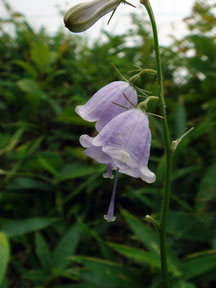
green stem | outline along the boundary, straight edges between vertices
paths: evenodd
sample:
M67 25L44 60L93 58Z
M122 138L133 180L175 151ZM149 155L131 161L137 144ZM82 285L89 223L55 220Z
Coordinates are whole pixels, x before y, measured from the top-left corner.
M167 259L166 239L166 235L167 219L170 199L171 189L172 167L173 153L171 147L170 137L168 125L166 115L166 109L164 97L163 82L163 77L159 46L157 28L155 19L149 0L139 0L145 6L147 11L150 18L151 23L153 32L155 49L157 69L158 80L159 104L161 116L163 116L162 122L163 126L163 130L165 146L166 158L166 163L165 182L164 187L163 200L161 214L161 218L159 227L160 245L161 265L163 284L163 288L168 288L169 286L168 276Z

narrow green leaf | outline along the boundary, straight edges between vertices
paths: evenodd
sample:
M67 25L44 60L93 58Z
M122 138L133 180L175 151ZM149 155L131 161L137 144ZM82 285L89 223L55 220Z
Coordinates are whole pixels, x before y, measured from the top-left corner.
M189 213L181 212L170 211L169 214L167 226L168 232L172 234L176 239L184 239L194 241L204 241L208 240L212 238L212 236L208 228L202 223L193 215Z
M0 232L0 284L1 286L2 282L4 279L7 267L9 261L10 249L9 243L6 235L5 234L5 233Z
M183 263L183 276L185 280L188 280L204 273L214 268L216 268L216 253L212 254L209 254L203 255L186 260Z
M27 79L22 79L17 81L16 83L17 85L20 89L21 90L27 94L25 94L25 98L33 107L37 108L36 107L41 104L41 102L48 99L48 95L41 89L39 85L35 80L25 78Z
M110 261L115 261L116 259L116 258L112 250L107 244L107 243L103 241L103 240L97 233L93 233L93 235L95 238L99 246L101 252L104 257Z
M25 129L23 128L18 129L15 133L14 133L10 139L10 143L4 147L4 148L0 150L0 155L1 155L14 149L15 146L17 145L21 138Z
M86 176L92 174L96 171L96 168L94 167L80 166L76 164L77 165L70 164L66 164L68 165L65 165L60 173L60 181L63 181L71 179L75 179L77 178Z
M52 267L56 270L62 270L67 267L70 261L68 257L72 256L75 252L79 242L80 234L81 230L81 226L79 222L77 222L70 228L60 241L53 254L52 261Z
M59 173L55 168L47 159L40 157L38 160L42 167L49 172L54 176L57 178L59 177Z
M183 103L179 103L178 105L177 103L176 118L175 116L176 132L176 137L180 137L183 133L186 126L186 113L185 108Z
M40 233L37 233L35 237L36 252L41 265L45 270L49 269L51 266L51 253L47 243L44 238Z
M3 220L1 221L2 225L1 230L6 233L9 238L12 237L18 236L45 228L51 225L58 220L54 218L28 218L30 219L18 220Z
M51 188L50 187L50 186L44 182L27 177L18 177L11 181L11 182L8 186L7 184L7 189L12 190L40 190L45 191Z
M127 211L123 209L121 211L127 222L130 227L142 242L145 244L146 248L147 248L151 251L157 252L158 254L160 253L160 249L158 235L152 229L147 226L147 224L142 223L140 220L133 215L131 214Z
M55 288L95 288L95 286L93 285L88 284L90 283L80 283L76 284L63 284L59 286L55 286Z
M214 164L208 168L203 177L201 181L199 186L199 190L197 194L195 204L196 204L196 208L200 214L203 214L208 205L212 199L215 199L216 191L216 176L215 178L216 172L216 164Z
M115 250L121 254L129 258L131 258L138 262L147 264L151 265L156 268L160 268L160 257L154 253L150 252L146 252L146 251L134 248L124 245L113 243L109 243L110 246Z
M173 172L173 180L176 180L185 176L191 173L195 173L194 172L199 170L201 167L198 165L194 166L193 166L179 169Z
M94 229L90 229L87 225L82 222L81 225L84 236L82 237L90 237L95 239L96 240L101 252L101 253L107 260L115 262L116 258L114 254L113 251L108 245L100 236Z
M50 272L49 272L44 269L34 269L30 270L25 270L22 272L22 276L23 278L31 281L35 283L34 284L43 282L47 281L47 278L48 280L50 276ZM38 287L38 286L39 285L35 286Z
M13 60L12 62L17 65L21 67L31 74L33 78L35 78L36 79L38 74L36 70L32 64L31 66L31 63L21 60L20 60L16 59L18 60Z
M39 137L39 138L33 140L35 141L31 141L31 144L27 153L28 155L29 156L33 154L40 146L42 142L44 139L43 137Z
M50 62L51 55L50 54L49 48L43 41L39 42L33 43L30 53L31 53L31 57L32 59L38 67L40 69L44 71L44 69L46 69Z
M85 265L85 270L82 269L79 273L80 278L84 280L85 282L91 284L85 288L91 287L90 285L94 284L94 287L115 288L119 287L130 288L136 283L136 287L142 287L142 281L139 275L135 269L130 269L119 264L101 259L88 257L76 256L71 258L72 261Z
M180 281L177 281L172 284L172 288L196 288L196 286L194 284L187 282L179 280Z
M143 242L147 249L148 249L153 252L156 252L158 256L160 253L159 235L152 229L150 228L133 215L126 211L126 210L122 209L122 212L130 227L141 241ZM180 263L174 252L168 246L167 250L168 258L168 264L171 270L175 276L180 276L181 272Z
M17 85L22 91L30 94L34 94L36 97L36 94L39 98L43 98L45 96L43 92L36 81L35 80L26 78L27 79L22 79L18 81L17 80Z

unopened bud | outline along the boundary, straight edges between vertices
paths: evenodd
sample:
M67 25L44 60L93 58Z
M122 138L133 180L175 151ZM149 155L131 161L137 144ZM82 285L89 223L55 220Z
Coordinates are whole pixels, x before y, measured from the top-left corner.
M93 0L91 1L82 3L74 6L67 11L64 17L64 21L65 25L70 31L75 32L82 32L88 29L102 17L106 14L112 11L118 7L118 5L123 1L121 0Z

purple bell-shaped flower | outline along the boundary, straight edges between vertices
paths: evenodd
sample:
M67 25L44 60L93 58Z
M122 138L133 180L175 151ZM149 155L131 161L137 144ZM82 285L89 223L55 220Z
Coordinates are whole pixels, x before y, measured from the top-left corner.
M90 122L96 122L96 127L97 131L101 131L106 124L116 116L121 113L125 111L125 107L132 108L133 106L130 102L132 102L136 107L138 100L137 93L133 86L131 86L128 82L124 81L116 81L109 84L102 88L90 98L90 100L84 105L77 106L75 110L78 115L83 119ZM124 108L114 104L115 103L124 106ZM126 97L131 101L129 102Z
M111 120L100 132L91 142L92 146L96 148L96 147L101 148L102 152L110 157L114 166L118 167L120 173L126 174L136 178L140 178L144 181L148 183L153 183L156 178L155 174L148 169L148 162L150 153L151 141L151 133L149 127L149 122L146 113L138 109L132 109L120 114Z
M94 159L100 163L108 164L108 171L104 174L112 177L112 169L116 170L116 176L108 212L104 217L109 222L115 221L114 212L114 206L118 173L129 175L136 178L140 178L147 183L153 183L156 178L155 174L149 170L148 165L151 143L151 134L147 114L139 109L131 109L120 114L111 120L99 133L96 137L90 137L87 135L82 135L80 138L80 142L83 147L87 148L84 152L86 155Z

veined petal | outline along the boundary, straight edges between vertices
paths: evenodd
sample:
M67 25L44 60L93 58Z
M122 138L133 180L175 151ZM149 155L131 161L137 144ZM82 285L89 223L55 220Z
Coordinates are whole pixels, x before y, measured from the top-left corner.
M103 152L109 155L111 158L115 159L115 163L116 163L120 164L116 166L120 167L120 165L125 167L125 164L130 167L135 167L137 166L135 161L133 160L128 152L124 150L113 147L108 146L102 147ZM116 161L117 159L118 161L118 162Z
M137 168L132 168L128 167L126 168L119 168L119 172L123 174L125 174L135 178L141 178L141 174L139 169Z
M108 164L112 162L112 158L108 155L106 154L102 151L101 147L91 147L87 148L84 152L87 156L93 159L99 163L104 164Z
M152 172L151 172L147 166L143 166L140 170L140 171L142 175L140 178L144 181L148 183L152 183L155 182L156 178L156 175Z
M118 147L122 149L129 150L128 148L136 143L137 146L137 140L141 138L145 138L149 130L148 123L149 123L147 117L141 110L137 109L132 109L120 114L111 120L98 135L94 138L93 143L97 146L101 146L105 144L105 146L109 146L117 148ZM142 143L138 146L142 147Z
M102 151L102 147L97 147L92 144L94 138L89 136L85 134L80 136L80 144L85 148L87 148L84 152L87 156L93 159L99 163L106 164L112 163L112 158L107 154Z
M140 178L147 183L151 183L155 181L155 174L150 171L147 167L150 153L151 139L151 133L149 127L149 123L147 115L139 109L132 109L120 114L111 120L100 132L93 140L92 143L94 146L101 147L103 152L111 157L114 164L119 168L119 172L129 175L136 178Z
M119 104L128 108L133 108L129 101L125 98L123 94L125 94L131 102L137 105L138 100L136 91L128 82L124 81L116 81L107 85L94 94L86 104L77 106L75 110L78 115L85 120L91 122L96 122L96 130L101 131L106 124L116 116L121 113L126 111L126 109L114 104L113 102Z
M90 135L84 134L82 136L81 134L79 141L80 139L80 144L85 148L91 147L92 145L93 139L95 138L88 136Z
M133 107L130 103L124 96L124 93L130 101L136 106L138 101L137 94L136 90L127 82L121 81L115 81L117 82L116 89L113 89L113 93L109 93L110 96L101 108L100 112L102 116L97 120L96 127L97 130L100 131L104 128L107 123L119 114L124 112L128 110L115 104L113 103L115 103L119 104L128 108L133 108Z
M131 176L135 178L140 178L147 183L150 183L148 184L155 182L156 178L155 174L149 170L147 166L146 166L141 169L137 168L120 168L119 171L120 173L125 174Z

